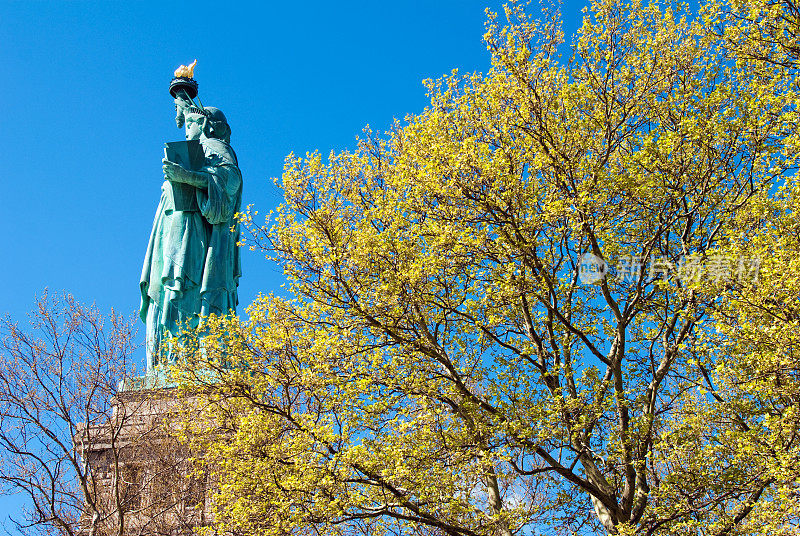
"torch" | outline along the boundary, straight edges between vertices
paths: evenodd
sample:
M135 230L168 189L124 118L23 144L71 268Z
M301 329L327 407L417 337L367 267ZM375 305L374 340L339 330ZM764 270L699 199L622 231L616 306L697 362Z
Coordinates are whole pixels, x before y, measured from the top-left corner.
M174 77L171 82L169 88L170 95L176 99L180 97L184 100L189 102L193 106L197 107L193 100L198 95L198 84L193 77L193 72L197 62L196 58L189 66L182 65L174 71ZM176 123L180 129L183 125L184 117L181 108L176 103Z

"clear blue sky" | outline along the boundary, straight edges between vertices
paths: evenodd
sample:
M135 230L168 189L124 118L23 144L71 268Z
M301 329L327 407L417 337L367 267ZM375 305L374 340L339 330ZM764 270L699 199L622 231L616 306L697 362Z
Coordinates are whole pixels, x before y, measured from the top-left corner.
M197 78L203 103L223 109L232 127L232 140L244 178L244 202L266 213L281 201L272 179L281 174L284 158L290 151L299 154L316 149L323 153L352 146L365 124L383 132L395 118L422 111L427 101L421 81L453 70L487 72L490 60L482 40L485 7L499 10L502 2L486 0L411 2L174 2L0 1L0 149L3 153L0 175L0 311L22 321L43 289L70 292L83 302L95 302L101 309L133 314L139 306L138 280L162 180L161 162L163 142L182 139L167 88L174 68L198 58ZM251 302L258 292L276 291L282 281L279 271L257 255L244 251L240 296L241 308ZM575 31L584 1L566 1L563 8L567 38ZM14 499L0 497L0 522L19 505Z

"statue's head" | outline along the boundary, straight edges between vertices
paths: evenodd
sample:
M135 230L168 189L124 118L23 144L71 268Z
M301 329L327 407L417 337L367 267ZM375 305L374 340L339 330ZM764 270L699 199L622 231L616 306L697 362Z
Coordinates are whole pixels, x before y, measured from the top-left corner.
M215 138L229 143L231 130L222 111L213 107L206 107L202 109L193 107L189 107L185 113L185 118L186 139L189 140L199 139L203 137L208 138Z
M189 111L184 114L184 124L187 140L196 140L200 138L204 131L207 120L206 116L200 113Z

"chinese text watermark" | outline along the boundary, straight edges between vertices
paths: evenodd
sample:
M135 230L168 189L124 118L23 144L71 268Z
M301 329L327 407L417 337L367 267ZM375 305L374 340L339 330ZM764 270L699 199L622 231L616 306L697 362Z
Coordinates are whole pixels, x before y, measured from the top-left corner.
M647 282L674 277L683 284L696 283L703 281L711 281L715 283L746 282L753 282L757 280L762 259L727 255L716 255L704 256L696 255L682 256L675 262L664 256L642 256L630 255L621 257L615 265L614 279L620 282L635 283L640 281ZM582 284L597 284L609 275L609 262L591 253L585 253L579 258L578 275Z

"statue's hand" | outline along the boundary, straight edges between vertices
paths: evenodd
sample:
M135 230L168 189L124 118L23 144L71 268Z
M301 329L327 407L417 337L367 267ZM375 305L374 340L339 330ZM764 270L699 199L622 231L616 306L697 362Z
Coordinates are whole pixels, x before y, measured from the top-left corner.
M174 100L176 107L181 108L179 109L184 109L188 108L191 104L188 100L181 95L177 96Z
M208 187L208 174L201 172L195 172L187 170L178 164L170 161L165 158L162 160L164 175L166 180L188 184L200 188L204 189Z
M182 128L184 126L185 116L186 109L192 104L187 100L182 96L180 95L174 99L176 114L176 124L178 128Z
M167 158L162 159L164 179L176 182L187 182L190 172L178 164L170 161Z

